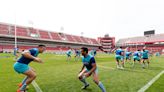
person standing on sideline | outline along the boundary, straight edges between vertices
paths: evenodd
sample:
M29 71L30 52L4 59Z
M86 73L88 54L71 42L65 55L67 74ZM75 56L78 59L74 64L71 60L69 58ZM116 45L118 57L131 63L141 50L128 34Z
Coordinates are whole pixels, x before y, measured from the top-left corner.
M70 61L71 59L71 57L72 49L69 49L66 53L67 57L66 61Z

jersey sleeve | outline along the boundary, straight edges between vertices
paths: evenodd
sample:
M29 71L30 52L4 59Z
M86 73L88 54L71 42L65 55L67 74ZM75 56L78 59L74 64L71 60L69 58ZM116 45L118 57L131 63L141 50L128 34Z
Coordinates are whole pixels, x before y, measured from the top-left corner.
M93 56L90 60L91 65L92 64L96 63L94 58Z
M34 56L37 52L37 50L35 49L31 49L29 50L31 54L32 55Z

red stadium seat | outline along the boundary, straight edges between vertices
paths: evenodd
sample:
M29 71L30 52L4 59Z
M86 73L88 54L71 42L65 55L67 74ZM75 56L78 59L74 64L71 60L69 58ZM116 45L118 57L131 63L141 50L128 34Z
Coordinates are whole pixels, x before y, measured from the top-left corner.
M51 39L49 35L48 31L39 30L40 38L45 39Z
M80 42L84 43L83 42L79 36L77 36L73 35L74 38L76 42L82 43Z
M9 26L4 24L0 24L0 34L3 34L8 35L9 33Z
M74 36L67 34L66 34L65 35L68 41L73 42L77 41L72 37Z
M50 34L53 40L62 40L58 33L52 32L50 32Z

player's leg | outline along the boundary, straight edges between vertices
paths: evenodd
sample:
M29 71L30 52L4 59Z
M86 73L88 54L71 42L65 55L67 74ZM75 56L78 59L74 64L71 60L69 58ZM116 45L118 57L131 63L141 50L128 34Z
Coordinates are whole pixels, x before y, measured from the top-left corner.
M67 54L67 60L65 61L69 61L69 54Z
M120 69L124 69L124 67L125 61L123 56L121 56L121 65Z
M130 64L132 64L131 60L131 56L129 56L129 60Z
M119 64L120 57L116 55L115 59L116 61L116 66L118 69L119 67L120 69Z
M75 57L75 61L78 61L78 55L76 53Z
M77 61L79 61L80 57L80 55L77 56Z
M30 69L30 70L24 73L27 77L28 75L28 78L26 82L27 86L28 85L36 78L36 73Z
M27 76L23 79L22 83L18 86L20 87L24 84L24 82L25 84L28 78ZM30 69L34 72L36 72L34 68L30 67ZM20 85L21 85L21 86L20 86Z
M88 70L84 69L79 73L78 77L79 79L84 85L82 88L82 89L86 89L89 85L86 81L85 78L86 80L86 76L84 75L87 71Z
M19 89L21 87L22 87L23 84L26 83L26 82L28 78L27 76L26 76L21 83L18 84Z
M17 72L22 74L29 70L30 70L28 65L16 62L14 65L14 70ZM23 79L22 83L21 83L18 85L20 89L25 83L26 85L26 82L28 78L28 76L27 76ZM19 90L16 91L21 92Z
M70 56L71 55L67 54L67 61L70 61Z
M145 59L142 59L141 62L142 68L145 68Z
M21 87L22 88L18 88L20 89L16 91L20 92L18 91L22 91L26 90L27 85L29 85L36 77L36 73L30 69L24 73L23 74L27 76L27 80L26 81Z
M69 55L69 62L71 59L71 55Z
M149 64L150 64L149 58L146 59L148 68L149 68Z
M26 82L28 78L27 75L23 80L18 86L21 87L25 82L26 84ZM30 69L34 72L36 72L35 69L34 70L31 66Z
M74 57L76 62L77 56L76 54Z
M66 58L67 56L66 61L68 61L68 57L69 59L68 55L67 53L67 55Z
M136 66L135 65L136 59L137 58L133 57L133 60L132 67Z
M94 82L97 84L102 91L102 92L106 92L106 90L104 86L100 80L99 82L98 74L98 70L97 69L92 73Z

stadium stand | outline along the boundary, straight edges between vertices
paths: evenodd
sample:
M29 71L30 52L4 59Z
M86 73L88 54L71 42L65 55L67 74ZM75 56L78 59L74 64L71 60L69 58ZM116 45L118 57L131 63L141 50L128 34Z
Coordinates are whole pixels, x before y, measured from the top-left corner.
M0 34L4 34L5 35L9 34L9 31L7 30L9 30L7 25L3 24L0 24L0 31L1 29Z
M81 41L85 43L89 43L87 39L87 38L82 37L78 38L82 40Z
M150 50L152 53L158 52L162 52L160 51L164 50L164 34L155 34L157 35L146 36L134 37L130 38L126 38L118 40L116 44L117 47L121 46L126 47L130 47L130 50L133 51L137 50L138 49L142 49L145 45L149 51Z
M48 31L39 30L40 38L43 39L51 39L49 34Z
M80 42L87 43L85 42L81 39L81 38L77 36L73 36L76 40L76 42Z
M73 38L74 37L68 34L65 34L66 37L68 41L73 42L75 42L75 39Z
M33 28L32 27L28 27L20 26L16 25L17 37L17 43L20 50L25 49L31 48L39 44L46 44L47 46L47 50L49 51L62 50L66 51L67 50L71 47L76 48L81 48L82 46L86 46L86 47L98 49L101 45L96 39L83 37L69 34L64 33L50 32L45 30ZM14 41L15 29L15 25L4 23L0 23L0 50L10 50L12 51L14 47Z
M50 32L50 34L52 38L52 40L62 40L58 33L52 32Z

